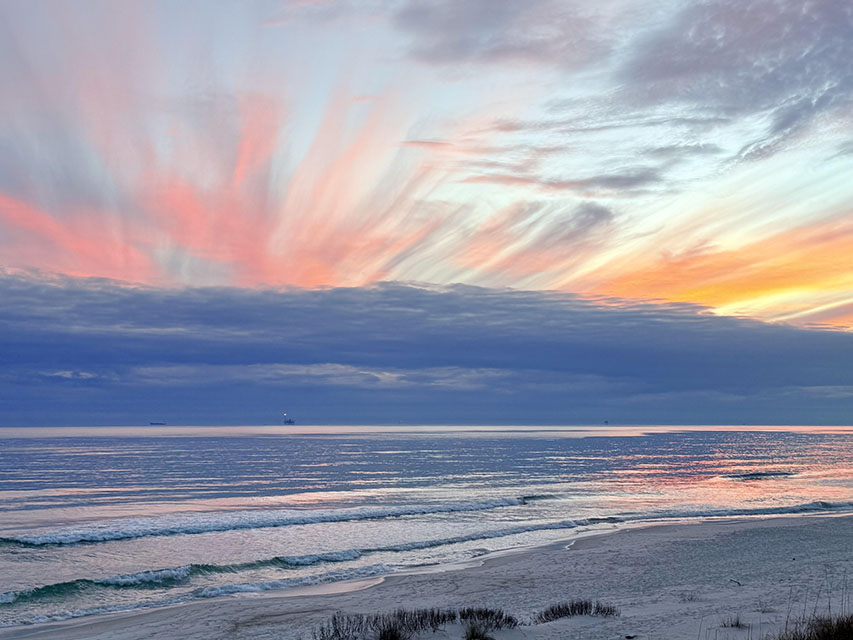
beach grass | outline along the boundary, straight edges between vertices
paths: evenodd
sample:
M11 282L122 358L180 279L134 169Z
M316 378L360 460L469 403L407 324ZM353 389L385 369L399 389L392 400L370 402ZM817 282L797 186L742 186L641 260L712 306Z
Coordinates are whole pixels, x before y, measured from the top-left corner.
M504 628L514 628L518 626L519 622L515 616L507 613L500 609L480 608L464 608L458 610L459 621L479 624L487 630L500 630Z
M478 633L482 636L473 637L469 640L488 640L487 632L509 628L515 628L520 623L516 617L500 609L480 608L445 609L432 608L414 610L398 609L389 613L371 614L350 614L336 613L328 620L312 630L312 640L408 640L414 635L427 631L435 632L446 625L461 622L466 624L471 633Z
M339 612L312 631L312 640L410 640L413 636L428 631L435 632L449 624L461 623L465 625L464 640L494 640L489 634L494 631L517 628L521 623L517 617L500 609L481 607L470 607L454 609L433 608L409 610L401 608L387 613L369 614L346 614ZM606 617L619 616L619 610L613 605L593 600L571 600L552 605L534 616L526 624L540 624L568 617L584 615Z
M545 623L563 618L577 616L595 616L606 617L619 616L619 609L613 605L598 601L594 601L586 599L575 599L563 602L552 605L534 616L535 623Z
M483 624L471 621L467 624L465 630L464 640L494 640L494 638L488 635L488 631Z
M853 636L853 614L833 618L827 617L813 618L791 630L786 631L777 636L776 640L851 640Z
M736 628L740 629L745 628L748 626L741 618L740 613L736 613L727 617L722 620L721 626L727 628Z

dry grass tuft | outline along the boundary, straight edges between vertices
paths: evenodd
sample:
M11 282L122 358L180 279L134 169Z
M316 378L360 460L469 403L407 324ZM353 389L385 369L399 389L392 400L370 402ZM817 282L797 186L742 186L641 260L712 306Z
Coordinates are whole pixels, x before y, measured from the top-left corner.
M853 636L853 614L835 618L814 618L794 630L787 631L778 636L776 640L851 640Z
M729 628L736 628L740 629L747 628L749 625L744 622L741 618L739 612L737 614L724 618L721 624L722 627Z
M533 620L537 623L544 623L553 621L562 618L585 615L590 616L610 617L619 615L619 609L613 605L598 601L584 600L572 600L552 605L535 616Z
M324 623L312 630L312 640L410 640L414 635L427 631L435 632L448 624L460 621L468 624L468 629L473 633L479 633L483 635L469 640L493 640L486 635L489 631L517 627L518 619L500 609L479 608L451 609L440 609L434 608L411 610L399 609L389 613L375 614L347 614L337 613Z
M469 622L466 626L464 640L494 640L494 638L488 635L486 628L481 623L473 622Z

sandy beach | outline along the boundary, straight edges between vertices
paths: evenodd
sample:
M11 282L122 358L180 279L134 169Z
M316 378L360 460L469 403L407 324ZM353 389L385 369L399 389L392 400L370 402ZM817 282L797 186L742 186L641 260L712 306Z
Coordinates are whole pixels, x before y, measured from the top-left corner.
M600 599L618 606L622 615L614 618L575 617L496 633L496 638L559 638L612 639L630 636L659 640L761 638L804 613L838 611L850 606L853 569L853 516L721 520L687 524L669 524L621 529L540 547L493 554L468 565L437 567L370 580L265 594L224 597L171 607L70 620L58 623L3 629L0 637L61 640L224 639L245 640L311 638L311 629L335 612L370 613L400 608L488 606L504 609L524 620L553 603L574 598ZM723 624L731 616L739 616L745 626L734 629ZM436 634L440 637L461 637L461 629L449 628Z

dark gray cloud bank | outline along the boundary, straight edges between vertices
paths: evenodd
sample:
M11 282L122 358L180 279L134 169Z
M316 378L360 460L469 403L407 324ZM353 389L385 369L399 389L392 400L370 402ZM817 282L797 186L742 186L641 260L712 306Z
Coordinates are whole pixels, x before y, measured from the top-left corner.
M510 424L631 423L848 423L853 411L853 334L800 329L714 315L691 305L595 302L564 294L453 286L442 288L393 283L355 289L302 290L178 289L134 288L107 281L8 274L0 279L0 424L7 426L67 424L142 424L162 418L173 424L273 424L285 408L305 423L481 423Z

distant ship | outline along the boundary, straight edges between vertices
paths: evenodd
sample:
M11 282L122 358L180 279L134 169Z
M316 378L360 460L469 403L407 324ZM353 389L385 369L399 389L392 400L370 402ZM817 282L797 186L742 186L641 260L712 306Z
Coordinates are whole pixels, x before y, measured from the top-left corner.
M294 425L295 421L291 418L288 417L286 411L283 415L283 424L288 425Z
M164 421L152 421L148 423L151 426L166 426L167 423Z

